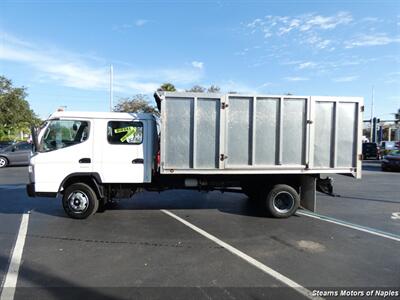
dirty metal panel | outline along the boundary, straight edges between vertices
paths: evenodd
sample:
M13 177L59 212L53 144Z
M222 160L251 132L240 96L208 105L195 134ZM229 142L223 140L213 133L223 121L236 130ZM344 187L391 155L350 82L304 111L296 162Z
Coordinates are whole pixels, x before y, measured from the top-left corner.
M279 132L278 133L279 117L279 98L257 98L256 103L257 106L255 122L255 159L254 158L255 165L275 165L277 160L278 152L277 154L278 147L277 147Z
M227 117L226 135L227 141L226 140L227 149L226 149L228 158L225 167L238 166L249 166L251 163L251 140L252 118L251 114L252 110L252 97L231 97L229 99L229 106L226 111Z
M200 169L219 168L219 163L218 159L219 155L219 145L220 139L219 135L220 117L220 105L221 107L220 99L198 98L196 108L195 133L195 160L194 167Z
M194 98L177 98L169 97L165 102L163 108L165 110L162 115L168 116L163 120L164 136L164 164L165 162L164 168L169 169L188 169L193 167L193 139L192 135L193 127Z
M336 147L337 151L337 167L341 168L342 167L350 168L356 166L357 128L357 123L354 121L357 120L357 103L345 102L339 102L337 111L338 115L337 134L337 143Z
M334 127L334 102L323 102L315 101L315 120L314 124L315 128L314 149L314 166L322 168L330 168L333 164L333 159Z
M283 102L282 138L282 165L304 165L306 138L306 105L307 99L303 99L291 98L287 99L285 98Z

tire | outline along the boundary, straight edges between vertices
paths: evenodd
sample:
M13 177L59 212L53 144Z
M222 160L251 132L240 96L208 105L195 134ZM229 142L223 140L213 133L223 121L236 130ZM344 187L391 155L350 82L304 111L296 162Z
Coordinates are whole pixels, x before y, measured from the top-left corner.
M2 156L0 156L0 168L5 168L9 163L7 159L8 158L6 158Z
M98 211L99 205L99 201L95 193L92 188L88 185L83 183L74 183L65 189L64 196L63 194L62 202L64 210L69 217L76 219L85 219Z
M295 189L288 185L283 184L279 184L274 186L270 191L267 196L266 203L266 208L269 215L276 218L287 218L294 214L297 210L300 204L300 199L299 195Z

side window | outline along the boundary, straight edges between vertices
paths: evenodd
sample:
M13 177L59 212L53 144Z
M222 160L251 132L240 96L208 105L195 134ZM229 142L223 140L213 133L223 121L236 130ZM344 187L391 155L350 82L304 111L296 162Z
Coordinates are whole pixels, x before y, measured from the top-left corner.
M73 120L53 120L49 125L42 139L42 144L45 151L50 151L58 149L64 148L84 142L88 138L89 134L89 124L87 121Z
M30 150L32 149L32 145L28 143L22 143L24 144L20 144L16 146L16 150Z
M117 121L108 121L107 135L107 139L110 144L141 144L143 141L143 122Z

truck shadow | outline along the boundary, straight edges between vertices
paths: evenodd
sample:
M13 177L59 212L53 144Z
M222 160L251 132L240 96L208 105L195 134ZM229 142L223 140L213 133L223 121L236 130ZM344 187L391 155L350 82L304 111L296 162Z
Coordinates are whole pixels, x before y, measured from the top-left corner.
M227 213L239 215L265 218L267 215L259 203L256 203L240 192L226 192L222 193L218 191L208 192L209 193L187 190L172 190L159 193L145 192L139 194L131 200L121 200L115 210L158 210L162 209L181 210L201 210L212 209Z
M162 209L181 210L218 210L225 213L247 216L265 218L267 215L261 204L253 201L240 192L226 192L222 193L219 191L207 192L209 193L190 190L170 190L159 193L155 192L143 192L135 194L132 199L123 199L119 200L114 208L107 209L103 214L107 214L108 211L127 210L158 210ZM26 194L24 189L14 190L7 191L0 189L0 213L7 214L20 214L31 211L61 218L69 218L64 212L60 198L29 198ZM97 213L101 216L103 213Z

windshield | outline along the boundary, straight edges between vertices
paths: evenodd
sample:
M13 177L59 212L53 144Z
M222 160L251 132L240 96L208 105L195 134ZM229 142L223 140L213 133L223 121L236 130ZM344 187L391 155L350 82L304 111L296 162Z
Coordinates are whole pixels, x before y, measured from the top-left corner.
M88 138L89 134L89 124L87 121L73 120L50 120L46 125L43 133L40 133L40 140L39 147L41 152L46 152L60 149L64 148L84 142Z

